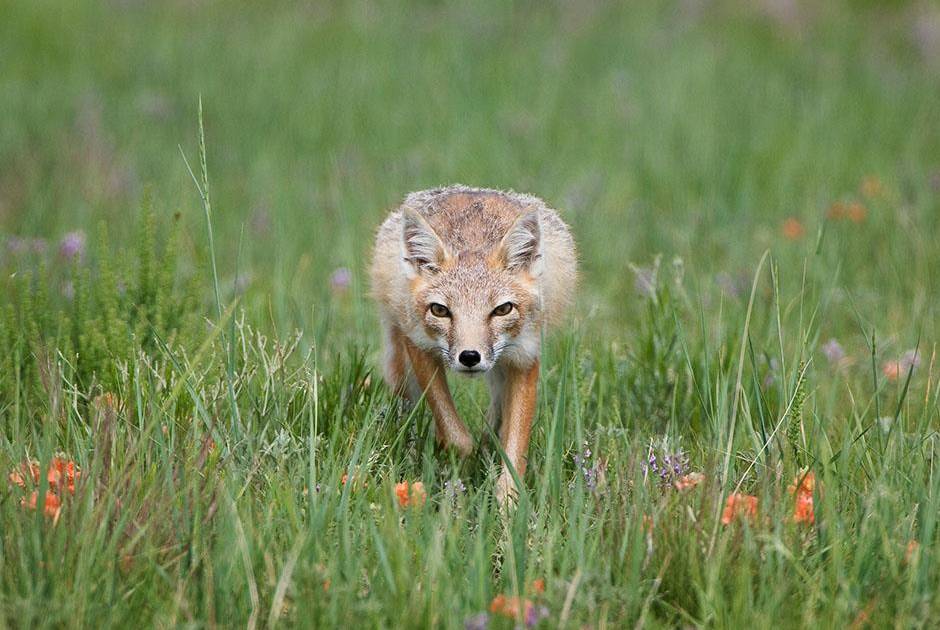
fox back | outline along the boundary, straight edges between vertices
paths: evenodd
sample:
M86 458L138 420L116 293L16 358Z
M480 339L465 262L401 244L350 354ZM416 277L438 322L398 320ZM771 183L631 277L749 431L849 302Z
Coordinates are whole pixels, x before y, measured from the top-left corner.
M419 347L437 354L447 366L461 372L484 372L504 361L521 366L530 364L538 357L542 328L558 321L572 298L577 272L576 251L570 232L559 216L539 199L528 195L458 185L413 193L387 219L378 230L371 272L372 288L386 326L397 329Z

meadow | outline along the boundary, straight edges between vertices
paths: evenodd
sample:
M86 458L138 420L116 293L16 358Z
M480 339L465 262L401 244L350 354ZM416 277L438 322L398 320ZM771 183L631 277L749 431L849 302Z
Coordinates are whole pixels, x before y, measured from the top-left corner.
M10 0L0 10L0 627L563 627L934 627L940 614L938 320L940 205L940 10L926 2L742 0L398 2L299 3ZM436 450L429 411L404 407L381 383L379 331L365 273L374 229L407 192L454 182L532 192L560 211L578 240L582 282L568 325L547 333L525 489L514 511L500 511L492 497L500 456L487 449L464 461ZM479 381L455 380L457 406L480 437L488 397Z

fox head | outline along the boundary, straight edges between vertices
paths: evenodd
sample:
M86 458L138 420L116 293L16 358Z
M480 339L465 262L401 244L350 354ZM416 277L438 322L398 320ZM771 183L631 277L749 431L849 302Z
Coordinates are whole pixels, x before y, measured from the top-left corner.
M484 250L452 251L422 216L413 210L406 209L403 216L402 239L403 263L411 285L412 307L420 325L413 331L421 345L438 351L446 365L459 372L471 374L487 372L503 357L520 363L535 356L539 341L539 318L540 230L538 210L533 209L520 216L493 247Z

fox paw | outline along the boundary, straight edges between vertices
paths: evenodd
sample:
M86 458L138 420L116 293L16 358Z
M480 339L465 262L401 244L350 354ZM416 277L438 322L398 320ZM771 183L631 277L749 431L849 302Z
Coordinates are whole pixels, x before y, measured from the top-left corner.
M457 435L445 440L441 444L442 448L446 449L450 449L454 451L461 457L465 458L469 456L473 453L475 446L473 439L469 434L464 434L462 435Z
M514 507L518 500L518 491L514 480L510 474L503 472L500 476L496 483L495 494L498 504L502 507Z

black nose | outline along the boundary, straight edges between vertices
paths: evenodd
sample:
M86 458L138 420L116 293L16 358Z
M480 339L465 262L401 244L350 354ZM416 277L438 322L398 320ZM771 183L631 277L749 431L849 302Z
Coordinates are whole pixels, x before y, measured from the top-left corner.
M474 350L465 350L460 353L458 358L460 363L467 367L472 367L477 365L481 359L480 353Z

